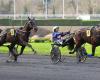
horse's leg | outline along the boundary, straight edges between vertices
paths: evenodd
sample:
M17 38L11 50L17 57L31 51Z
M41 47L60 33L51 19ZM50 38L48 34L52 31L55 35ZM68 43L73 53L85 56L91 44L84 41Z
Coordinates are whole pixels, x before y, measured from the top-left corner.
M14 61L17 62L17 61L18 55L17 57L18 51L17 52L18 46L18 44L16 48L15 45L15 43L13 46L7 48L9 48L9 53L12 54L10 55L14 57Z
M10 45L5 46L8 47L9 51L8 56L9 54L9 57L7 61L8 63L12 57L12 54L10 49Z
M36 52L33 48L31 44L27 44L27 46L31 48L34 53L35 55L36 53Z
M74 54L74 53L77 49L77 45L76 45L73 51L69 52L69 54Z
M9 56L11 51L10 50L10 47L11 49L10 45L6 45L8 46L3 45L3 46L8 47L9 51ZM18 53L17 50L18 47L14 47L13 50L13 51L17 51L15 53L17 54Z
M15 48L14 46L16 53L18 53L18 44Z
M9 55L10 57L14 57L14 62L15 61L18 61L16 60L15 59L17 57L14 51L14 48L15 44L12 44L8 46L9 51Z
M76 45L73 51L68 53L70 54L74 54L75 52L75 51L79 50L77 49L81 47L81 44L76 44Z
M92 45L92 56L96 55L95 54L95 52L96 46Z
M25 46L23 46L22 45L20 53L16 56L22 55L25 48Z
M2 46L7 47L8 47L9 51L9 57L10 55L10 45L5 46L5 45Z
M17 57L18 51L17 52L18 47L19 46L15 47L14 46L13 50L15 58L14 59L16 63L17 61L18 55Z

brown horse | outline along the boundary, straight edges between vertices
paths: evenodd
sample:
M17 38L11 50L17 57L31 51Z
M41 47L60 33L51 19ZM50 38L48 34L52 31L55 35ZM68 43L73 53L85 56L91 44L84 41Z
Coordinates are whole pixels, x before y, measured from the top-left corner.
M14 61L17 61L17 57L22 54L25 47L26 46L28 45L29 35L30 37L31 30L34 30L34 32L37 32L38 28L37 27L36 22L34 18L32 19L31 20L28 16L28 21L26 22L24 27L23 28L15 29L13 31L14 34L12 36L11 30L7 30L5 33L0 36L0 45L1 47L4 43L8 42L11 43L9 48L10 52L14 57ZM13 50L16 44L20 45L21 47L22 45L20 53L18 54L20 55L16 55L14 52L14 50Z
M31 47L31 49L34 53L35 55L36 53L36 52L33 48L31 44L28 43L27 45L30 49ZM1 46L8 47L9 51L10 49L10 45L3 45ZM17 53L15 54L18 54L17 48L18 50L18 45L13 49L16 50ZM0 29L1 36L3 34L1 32L4 30ZM23 29L23 27L21 27L18 29Z
M65 42L65 46L66 44L70 50L74 50L68 54L72 54L80 48L83 44L88 43L92 45L92 55L90 56L94 56L95 54L95 50L97 46L100 46L100 27L94 27L90 29L87 28L83 28L79 30L77 30L74 34L74 36L69 39L69 40Z

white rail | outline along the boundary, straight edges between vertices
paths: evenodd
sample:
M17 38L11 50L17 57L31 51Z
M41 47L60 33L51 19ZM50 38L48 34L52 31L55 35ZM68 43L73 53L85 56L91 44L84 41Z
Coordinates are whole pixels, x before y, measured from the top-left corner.
M80 15L72 14L64 14L64 17L63 14L49 14L46 16L42 14L33 14L35 15L31 14L15 14L17 15L9 14L0 14L0 19L22 19L22 20L27 18L28 16L31 17L35 17L37 19L58 19L56 18L63 19L61 18L68 19L77 19L77 17L84 16L86 15L87 17L87 15L91 17L89 18L92 20L100 20L100 14L91 14L93 15L87 14L78 14Z

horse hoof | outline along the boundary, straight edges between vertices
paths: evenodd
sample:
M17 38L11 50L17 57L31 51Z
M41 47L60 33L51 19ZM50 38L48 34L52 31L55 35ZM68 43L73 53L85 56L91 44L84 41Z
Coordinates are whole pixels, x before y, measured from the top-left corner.
M8 63L14 62L14 60L6 60L7 64Z
M69 52L69 54L73 54L73 52Z
M51 62L54 64L56 64L61 61L59 60Z
M13 61L13 63L17 63L17 61Z
M8 60L6 60L6 63L10 63L10 61Z
M34 55L37 54L36 50L35 52L34 50Z
M6 60L7 63L17 63L17 59L16 61L14 60Z

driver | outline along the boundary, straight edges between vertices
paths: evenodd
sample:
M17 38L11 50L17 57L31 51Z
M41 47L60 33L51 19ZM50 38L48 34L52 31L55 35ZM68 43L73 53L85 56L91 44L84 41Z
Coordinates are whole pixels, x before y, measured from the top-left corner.
M59 45L63 45L63 41L65 41L61 38L64 36L71 33L69 32L71 31L65 32L59 32L59 26L54 26L53 28L52 39L55 44Z

